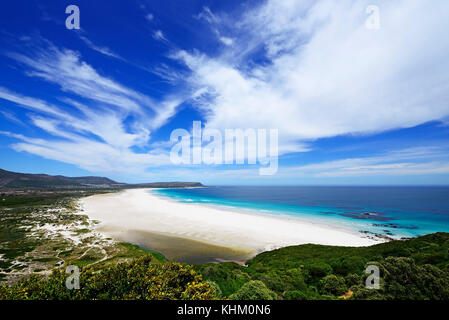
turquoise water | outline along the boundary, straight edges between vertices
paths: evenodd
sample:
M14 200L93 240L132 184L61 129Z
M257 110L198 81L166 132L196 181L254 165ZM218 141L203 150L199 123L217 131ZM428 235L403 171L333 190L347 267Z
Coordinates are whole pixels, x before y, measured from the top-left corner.
M449 232L449 187L258 187L226 186L189 189L162 189L150 191L180 202L219 206L223 208L249 212L255 214L281 215L290 217L294 217L339 228L343 228L375 234L381 234L396 238L417 236L442 231Z

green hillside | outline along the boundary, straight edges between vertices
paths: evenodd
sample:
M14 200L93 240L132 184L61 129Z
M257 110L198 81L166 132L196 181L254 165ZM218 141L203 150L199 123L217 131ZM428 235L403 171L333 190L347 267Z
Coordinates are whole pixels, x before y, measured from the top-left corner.
M87 177L75 177L55 176L44 174L32 174L12 172L0 169L0 189L56 189L88 189L101 188L105 189L112 188L173 188L196 187L204 186L198 182L157 182L134 184L130 184L117 182L105 177L85 176Z
M408 240L400 240L368 247L357 248L314 245L303 245L284 248L260 254L243 266L233 263L207 264L190 266L158 259L153 255L145 255L130 262L112 264L82 269L81 289L77 291L70 291L65 288L64 280L66 276L62 269L58 269L47 279L35 276L21 281L17 285L0 287L0 299L215 299L219 298L242 299L291 299L295 300L318 299L356 299L445 300L449 299L449 276L448 267L449 233L439 233ZM366 275L364 271L367 264L376 264L380 269L381 285L379 290L369 289L364 286Z
M225 296L230 296L237 293L242 286L250 281L260 281L280 299L332 299L346 294L346 298L365 299L449 299L449 275L448 271L449 257L449 233L437 233L413 239L393 241L368 247L342 247L315 245L304 245L288 247L260 254L248 262L246 267L231 263L198 265L194 267L205 279L217 282ZM366 276L364 272L366 265L373 262L380 267L381 290L367 290L364 285Z

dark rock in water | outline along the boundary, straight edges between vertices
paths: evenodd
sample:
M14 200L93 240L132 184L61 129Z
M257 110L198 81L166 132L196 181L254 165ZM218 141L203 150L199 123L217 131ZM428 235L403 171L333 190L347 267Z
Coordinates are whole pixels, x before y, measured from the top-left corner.
M384 234L371 232L371 231L362 230L358 232L360 232L367 235L367 238L375 240L379 240L380 239L389 241L394 240L396 240L392 237L389 237L395 235L391 233L389 234Z
M378 227L384 227L396 229L401 229L414 230L418 229L418 227L411 225L407 226L403 226L396 224L390 223L382 224L378 224L374 223L373 226Z
M394 218L386 216L370 213L368 213L364 212L366 213L343 213L339 215L343 216L348 217L355 219L364 220L369 219L377 221L388 221L396 219Z

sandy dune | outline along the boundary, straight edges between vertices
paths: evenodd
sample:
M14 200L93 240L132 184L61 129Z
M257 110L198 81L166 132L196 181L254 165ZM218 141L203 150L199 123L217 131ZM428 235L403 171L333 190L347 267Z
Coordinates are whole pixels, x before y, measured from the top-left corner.
M162 198L152 194L146 189L131 189L118 193L92 196L82 199L80 202L85 212L90 218L102 221L101 230L121 240L128 241L132 231L154 233L189 240L199 241L203 243L230 248L237 248L255 253L285 246L309 243L332 245L355 246L364 246L371 245L377 242L353 232L310 223L294 218L277 217L229 211L201 205L180 203Z

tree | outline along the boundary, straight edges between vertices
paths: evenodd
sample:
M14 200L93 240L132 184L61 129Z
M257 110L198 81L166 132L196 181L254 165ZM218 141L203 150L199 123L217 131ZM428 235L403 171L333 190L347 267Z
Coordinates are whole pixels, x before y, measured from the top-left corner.
M276 299L276 295L273 291L269 290L263 282L258 280L253 280L246 283L235 293L230 296L230 299L235 300L272 300Z
M343 277L334 275L333 274L325 277L320 281L320 293L326 295L340 296L346 293L348 289L347 288L345 281Z
M369 290L363 286L359 286L355 289L354 294L355 299L417 300L445 300L449 299L449 273L431 265L418 266L412 258L398 257L387 257L380 265L381 288L378 290Z
M321 278L332 273L332 268L329 264L322 262L316 262L307 266L307 270L309 274L312 279Z
M284 293L284 296L286 300L308 300L307 294L302 291L298 290L294 290L292 291L288 291Z
M360 285L362 282L362 278L357 274L350 274L345 277L345 281L347 286L350 287L357 285Z

